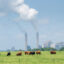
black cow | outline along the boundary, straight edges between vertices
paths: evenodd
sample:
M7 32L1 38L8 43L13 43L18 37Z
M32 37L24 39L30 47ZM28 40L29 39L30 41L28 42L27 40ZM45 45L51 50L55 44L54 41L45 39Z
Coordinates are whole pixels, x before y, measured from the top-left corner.
M30 52L30 55L35 55L35 52Z
M35 55L35 52L29 51L25 51L25 55Z
M9 52L8 51L7 56L10 56L12 54Z

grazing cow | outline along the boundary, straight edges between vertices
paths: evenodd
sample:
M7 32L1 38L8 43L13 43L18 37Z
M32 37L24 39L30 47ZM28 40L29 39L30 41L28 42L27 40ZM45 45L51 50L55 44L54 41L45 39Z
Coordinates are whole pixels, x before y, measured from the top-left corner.
M24 52L26 56L28 53L27 51Z
M25 55L29 55L30 53L30 51L25 51L25 53L24 51Z
M56 51L50 51L51 54L56 54Z
M22 52L19 52L15 55L17 56L21 56L22 54Z
M10 56L12 54L9 52L8 51L7 56Z
M36 51L37 56L39 54L40 56L41 52L40 51Z
M35 52L30 52L30 55L35 55Z
M27 51L25 51L25 55L35 55L35 52Z

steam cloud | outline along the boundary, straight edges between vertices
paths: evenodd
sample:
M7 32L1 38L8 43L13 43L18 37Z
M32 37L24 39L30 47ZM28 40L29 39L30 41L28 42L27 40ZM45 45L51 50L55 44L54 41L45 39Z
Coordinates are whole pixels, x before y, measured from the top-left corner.
M0 14L0 16L4 16L4 12L5 13L6 15L12 13L10 12L15 13L17 13L18 14L20 19L23 20L27 21L31 21L31 22L36 30L36 27L33 21L32 21L34 17L35 19L35 17L38 13L38 11L36 9L32 8L30 8L30 6L26 4L25 4L24 0L0 0L0 10L1 8L0 12L3 12L3 13ZM15 19L17 20L18 19L19 22L19 19L18 18Z
M8 13L9 14L11 12L15 12L19 15L21 19L26 20L30 20L34 18L36 14L37 16L38 12L36 9L32 8L30 8L30 6L26 4L25 4L24 0L0 0L0 10L1 8L0 12L3 12L1 11Z
M30 8L26 3L25 5L24 0L14 0L12 4L13 8L14 11L19 14L21 19L26 20L30 20L34 18L37 13L38 15L38 11L36 9L32 8Z

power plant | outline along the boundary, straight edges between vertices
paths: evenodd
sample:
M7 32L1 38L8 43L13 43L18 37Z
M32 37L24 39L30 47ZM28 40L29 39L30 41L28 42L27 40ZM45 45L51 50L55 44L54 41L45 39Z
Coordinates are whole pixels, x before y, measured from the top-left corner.
M36 32L36 48L39 49L39 32ZM27 51L28 41L28 37L26 31L25 33L25 51Z
M27 51L28 41L28 36L26 31L22 30L21 26L17 23L16 24L22 33L23 32L25 35L25 51ZM39 46L39 33L40 32L36 31L36 47L38 50ZM34 28L36 29L35 26Z

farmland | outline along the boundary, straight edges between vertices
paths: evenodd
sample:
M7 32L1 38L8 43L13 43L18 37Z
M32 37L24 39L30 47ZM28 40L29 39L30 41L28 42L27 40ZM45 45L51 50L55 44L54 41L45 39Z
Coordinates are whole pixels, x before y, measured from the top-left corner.
M57 54L51 55L49 51L43 51L41 55L24 55L24 51L22 56L16 56L16 53L18 52L11 52L12 55L10 56L6 56L7 52L0 52L1 56L0 54L0 64L64 64L64 51L57 51Z

